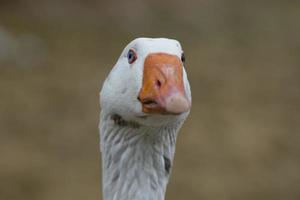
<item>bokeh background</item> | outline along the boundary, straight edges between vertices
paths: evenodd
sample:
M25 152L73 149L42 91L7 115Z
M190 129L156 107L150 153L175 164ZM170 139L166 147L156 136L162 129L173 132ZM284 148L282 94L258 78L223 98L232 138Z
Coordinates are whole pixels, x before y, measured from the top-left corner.
M122 1L82 0L0 0L0 200L64 200L101 199L101 174L98 129L99 111L98 94L102 83L117 59L124 46L134 38L142 36L177 38L184 48L187 60L187 67L193 95L193 106L191 114L181 131L178 139L175 163L167 193L167 199L244 200L300 200L300 1L288 0L284 1L196 0L177 1L145 0Z

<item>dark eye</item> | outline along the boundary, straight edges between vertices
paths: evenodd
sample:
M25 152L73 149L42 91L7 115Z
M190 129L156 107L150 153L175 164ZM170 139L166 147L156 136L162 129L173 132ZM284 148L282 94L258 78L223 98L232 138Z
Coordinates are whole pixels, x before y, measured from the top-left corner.
M128 52L127 57L129 65L130 64L131 64L137 59L137 55L135 51L132 49L131 48Z
M183 52L181 56L181 60L184 64L185 62L185 56Z

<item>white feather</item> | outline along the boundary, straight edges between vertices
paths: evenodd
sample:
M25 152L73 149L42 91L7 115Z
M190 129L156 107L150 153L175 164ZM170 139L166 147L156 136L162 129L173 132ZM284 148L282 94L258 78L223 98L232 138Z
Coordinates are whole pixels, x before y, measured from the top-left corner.
M168 116L158 115L146 115L142 111L141 103L136 99L142 86L144 60L147 55L151 53L161 52L175 55L181 58L182 50L180 43L176 40L161 38L139 38L134 40L127 45L104 83L100 94L101 114L99 127L100 132L103 172L103 194L104 200L163 200L164 198L169 175L166 171L165 166L164 156L168 158L172 164L174 155L177 133L188 114L188 112L177 115ZM130 49L134 49L137 54L137 59L133 64L129 64L127 58L127 53ZM189 99L191 99L190 88L185 70L183 76L186 93ZM122 120L126 120L125 124L118 125L112 116L121 116Z

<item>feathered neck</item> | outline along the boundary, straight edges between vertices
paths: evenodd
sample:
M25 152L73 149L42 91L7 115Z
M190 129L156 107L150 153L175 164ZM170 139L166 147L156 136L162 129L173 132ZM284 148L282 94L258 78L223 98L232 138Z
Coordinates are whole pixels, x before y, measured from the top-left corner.
M104 200L163 200L165 196L165 192L169 177L174 155L177 132L182 123L176 125L171 127L148 127L142 126L134 122L127 122L120 117L122 116L105 114L101 111L100 128L100 133L102 158L103 196Z

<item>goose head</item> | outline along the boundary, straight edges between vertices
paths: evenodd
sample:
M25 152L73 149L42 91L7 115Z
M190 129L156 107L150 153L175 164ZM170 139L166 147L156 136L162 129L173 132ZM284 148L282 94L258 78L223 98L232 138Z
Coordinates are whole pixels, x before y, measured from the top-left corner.
M188 115L191 105L191 95L190 88L184 64L185 59L182 48L179 42L173 39L159 38L137 38L128 44L124 49L116 63L104 83L100 95L100 103L102 111L106 114L116 114L120 116L125 120L135 122L142 125L153 126L157 126L165 124L176 123L184 120Z

